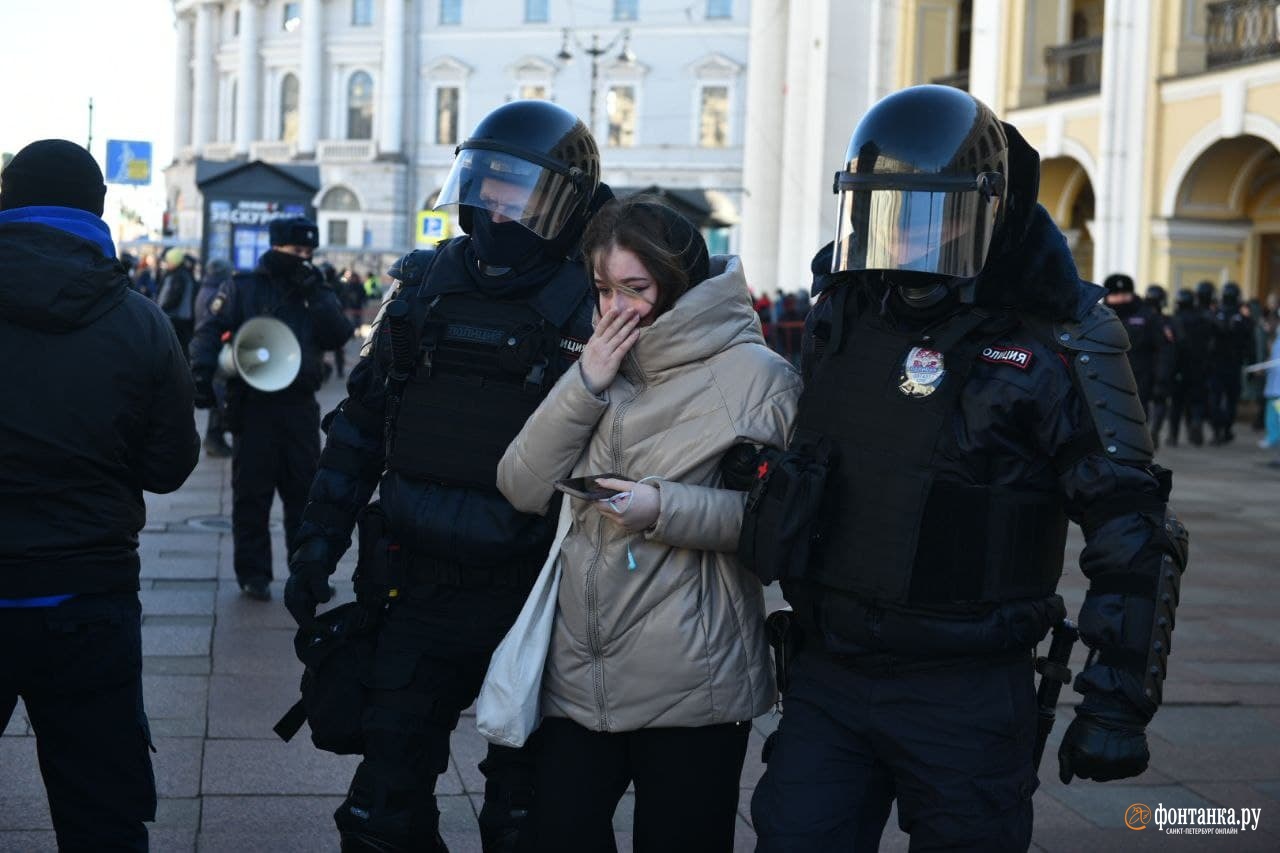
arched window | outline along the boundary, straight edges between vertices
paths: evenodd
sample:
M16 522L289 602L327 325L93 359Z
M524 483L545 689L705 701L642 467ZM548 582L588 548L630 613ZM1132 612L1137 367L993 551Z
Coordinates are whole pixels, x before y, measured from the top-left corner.
M320 201L319 208L323 210L356 211L360 209L358 200L352 191L344 187L338 186L327 191Z
M348 106L347 130L346 139L371 139L373 123L373 81L369 74L363 71L358 71L349 79L347 100Z
M281 83L279 139L283 141L292 143L297 141L299 120L299 80L293 73L287 73Z

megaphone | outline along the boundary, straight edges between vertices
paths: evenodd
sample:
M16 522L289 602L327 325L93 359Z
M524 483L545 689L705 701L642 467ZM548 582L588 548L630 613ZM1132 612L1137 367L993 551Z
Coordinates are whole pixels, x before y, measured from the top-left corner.
M219 356L219 367L226 376L239 378L252 388L264 392L275 392L288 387L298 375L301 365L301 345L286 323L270 317L255 317L244 323L231 341L223 346Z

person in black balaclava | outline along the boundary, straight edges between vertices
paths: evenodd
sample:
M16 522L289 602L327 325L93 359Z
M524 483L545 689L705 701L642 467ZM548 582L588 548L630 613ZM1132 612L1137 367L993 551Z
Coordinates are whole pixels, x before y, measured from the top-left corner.
M1168 442L1172 446L1178 446L1180 428L1185 418L1189 441L1195 446L1203 445L1208 389L1209 355L1212 337L1212 326L1207 314L1197 303L1197 294L1188 289L1180 289L1177 294L1174 313L1170 320L1175 341L1175 360L1174 379L1171 396Z
M1187 555L1186 531L1166 505L1172 476L1155 464L1136 382L1125 356L1125 325L1099 300L1104 290L1080 280L1063 235L1036 200L1040 158L1017 131L967 92L928 84L896 92L877 103L859 122L833 186L838 197L836 236L813 260L815 301L805 339L804 386L790 450L782 459L765 458L748 503L738 555L767 581L780 579L794 628L783 714L751 805L760 853L875 849L894 800L913 849L1026 850L1030 845L1039 748L1032 649L1054 629L1056 646L1072 632L1058 587L1070 519L1081 525L1086 544L1080 566L1090 583L1077 624L1091 655L1072 684L1083 697L1058 749L1058 777L1107 781L1140 775L1150 760L1144 729L1160 705L1174 608ZM1050 666L1047 677L1071 680Z
M308 219L297 217L274 220L269 227L270 246L252 273L237 274L224 283L208 304L208 315L197 328L190 349L197 408L211 408L217 405L214 386L225 338L236 348L235 335L247 321L266 316L283 322L292 334L293 341L256 341L249 356L226 381L223 426L233 435L232 462L234 570L244 596L262 602L271 599L272 566L269 515L276 492L282 497L286 545L296 548L303 509L319 456L319 410L314 395L321 385L323 352L343 345L353 332L333 292L309 260L318 243L318 227ZM264 366L269 373L292 344L301 350L296 356L299 367L293 378L279 379L261 372L257 353L267 350Z
M329 417L326 445L291 559L285 603L300 626L301 649L319 621L341 619L341 608L316 616L317 605L330 599L329 575L348 546L359 514L361 550L356 605L372 614L378 650L369 674L362 730L351 734L362 760L335 819L344 851L444 850L434 792L437 778L448 766L450 733L479 691L491 654L512 624L549 550L559 506L542 516L518 512L496 489L497 464L508 445L563 372L572 368L591 334L592 297L577 247L588 219L612 194L600 180L599 156L591 133L575 115L545 100L513 101L489 113L461 145L438 197L438 205L456 205L464 235L404 257L388 271L398 286L377 323L369 352L350 372L347 397ZM487 778L479 821L484 851L512 851L531 800L532 762L528 752L492 745L480 768ZM386 584L388 560L397 579L393 594ZM368 504L376 488L382 500Z

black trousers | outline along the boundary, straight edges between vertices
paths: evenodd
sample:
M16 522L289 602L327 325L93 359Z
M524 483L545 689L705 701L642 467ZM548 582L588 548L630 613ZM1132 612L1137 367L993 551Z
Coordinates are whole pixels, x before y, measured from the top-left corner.
M36 735L37 753L60 851L147 851L149 838L143 822L155 819L156 791L149 751L150 733L142 703L140 607L136 593L79 596L52 608L0 609L0 730L8 723L20 695Z
M1209 409L1215 434L1221 437L1231 437L1236 419L1238 404L1242 389L1241 373L1239 367L1214 370L1210 375L1209 386L1210 390Z
M1030 654L1024 661L882 676L862 675L812 651L803 649L793 664L792 682L784 697L784 712L765 773L752 798L752 814L760 853L858 853L876 850L893 801L897 800L899 826L911 836L910 850L1026 851L1032 839L1032 800L1038 782L1032 762L1037 716Z
M448 768L450 736L462 712L476 699L493 652L517 616L528 591L523 586L500 589L427 584L410 591L403 599L390 607L378 635L363 720L365 751L345 799L333 817L348 849L435 851L439 817L435 799L436 778ZM480 817L482 838L501 836L507 829L503 822L514 812L527 811L532 799L532 759L528 751L492 746L480 767L486 778L485 806ZM353 841L375 839L378 845L360 846Z
M534 806L520 844L521 853L610 853L617 850L611 819L629 784L635 783L635 801L633 846L636 853L719 853L733 850L741 774L751 727L749 722L682 728L656 728L617 733L594 732L564 718L545 718L530 745L535 751Z
M274 496L278 493L283 503L286 546L290 554L296 546L296 536L311 484L316 474L320 452L319 407L311 394L292 391L270 394L247 391L241 404L234 435L232 461L234 568L239 583L254 581L269 582L273 576L269 516Z

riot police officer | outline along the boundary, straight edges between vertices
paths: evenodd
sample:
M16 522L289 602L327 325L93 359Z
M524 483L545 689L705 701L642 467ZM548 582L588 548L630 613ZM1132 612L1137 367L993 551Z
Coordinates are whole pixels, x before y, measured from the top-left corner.
M301 546L292 555L285 604L304 627L328 595L327 578L349 543L355 517L378 487L385 534L367 566L367 523L362 519L357 595L362 600L378 595L378 560L388 559L397 593L381 611L377 651L365 710L363 760L335 817L344 850L443 850L434 795L436 779L447 767L450 733L478 693L491 653L513 622L552 542L558 505L545 517L517 512L496 488L496 463L559 376L574 364L591 333L592 298L576 247L590 215L613 194L601 183L597 147L585 124L564 109L546 101L514 101L489 113L461 145L439 196L439 205L457 204L465 235L401 259L389 273L399 283L373 338L371 351L350 372L347 398L331 416L324 453L304 516ZM494 746L480 767L487 777L481 832L486 850L510 850L531 798L532 763L523 751Z
M1133 279L1127 275L1115 272L1103 281L1106 291L1105 302L1118 316L1127 331L1129 344L1127 356L1137 386L1139 397L1145 412L1152 397L1160 364L1161 347L1165 342L1162 325L1151 309L1136 296Z
M1112 310L1097 304L1102 288L1080 282L1064 237L1037 203L1038 154L973 96L951 87L918 86L890 95L872 107L854 131L844 167L836 175L838 233L814 260L816 303L807 325L804 390L790 453L800 460L766 469L744 530L767 519L773 486L822 483L816 513L779 515L778 536L808 523L808 558L781 566L782 588L802 630L777 736L751 807L761 851L875 850L893 799L914 848L1025 849L1030 845L1037 731L1032 649L1066 613L1057 586L1069 518L1082 525L1087 543L1080 566L1092 583L1081 612L1080 633L1095 654L1074 683L1085 696L1061 742L1060 776L1107 780L1138 775L1148 766L1145 726L1159 705L1179 580L1186 561L1186 531L1165 507L1171 477L1155 465L1135 383L1124 354L1128 336Z
M1234 440L1234 427L1242 385L1241 370L1252 354L1254 347L1253 321L1241 309L1241 292L1238 283L1228 282L1222 286L1220 305L1212 312L1212 346L1210 356L1209 389L1209 409L1212 420L1214 444L1225 444Z
M1204 440L1204 423L1206 414L1208 361L1211 339L1211 324L1204 310L1197 305L1197 295L1186 288L1178 290L1174 313L1170 321L1175 341L1175 368L1170 409L1169 444L1177 447L1180 429L1185 418L1189 439L1194 446L1201 446ZM1203 282L1208 288L1211 295L1212 284Z
M1164 286L1154 283L1149 285L1144 296L1144 303L1157 327L1158 334L1152 336L1155 347L1155 353L1152 389L1147 408L1149 426L1154 448L1159 449L1160 437L1165 423L1175 370L1176 342L1171 321L1165 313L1168 299Z
M269 227L270 250L263 254L253 272L234 275L210 300L207 317L196 331L190 349L197 407L209 408L216 404L213 383L224 336L234 335L246 321L259 316L271 316L287 325L301 347L300 367L295 379L285 389L269 392L252 388L240 377L228 377L225 395L224 425L233 435L232 462L234 569L243 594L254 600L269 601L272 575L269 513L276 492L283 502L286 545L295 548L303 508L319 455L319 413L315 395L322 383L322 352L341 346L353 332L334 294L309 260L318 243L318 226L303 217L274 220Z

